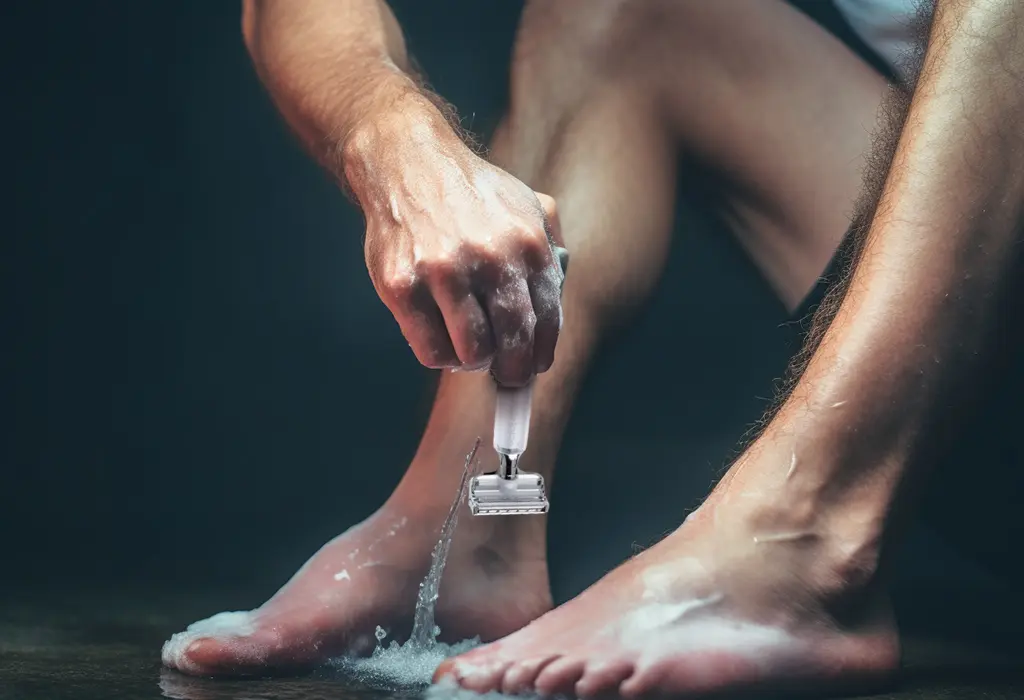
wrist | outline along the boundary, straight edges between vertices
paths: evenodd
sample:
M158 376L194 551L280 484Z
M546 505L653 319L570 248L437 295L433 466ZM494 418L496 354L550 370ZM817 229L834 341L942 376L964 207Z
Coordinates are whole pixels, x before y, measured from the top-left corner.
M383 87L374 103L348 124L337 146L340 161L338 174L365 211L387 203L391 192L410 176L417 163L428 163L438 158L466 148L440 111L427 96L416 90L390 91Z

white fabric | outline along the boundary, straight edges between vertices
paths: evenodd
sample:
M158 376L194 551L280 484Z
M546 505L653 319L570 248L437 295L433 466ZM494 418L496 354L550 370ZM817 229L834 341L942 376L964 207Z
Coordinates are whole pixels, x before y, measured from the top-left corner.
M856 33L902 78L906 77L901 71L901 59L912 47L913 36L911 32L911 25L916 13L917 2L913 0L833 0L836 6Z

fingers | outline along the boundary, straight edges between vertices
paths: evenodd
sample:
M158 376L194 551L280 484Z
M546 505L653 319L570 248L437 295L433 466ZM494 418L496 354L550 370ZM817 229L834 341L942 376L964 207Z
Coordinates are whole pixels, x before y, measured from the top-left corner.
M497 382L509 386L523 386L534 374L550 369L561 324L560 284L562 278L560 269L550 266L530 276L521 272L500 274L498 282L479 282L472 286L468 279L439 278L430 283L418 283L406 292L392 292L388 303L417 359L425 366L436 369L455 367L478 370L489 366Z
M443 314L437 303L431 290L424 280L410 275L386 280L382 288L378 288L379 295L397 320L404 335L419 362L428 368L437 369L458 366L460 361L451 339Z
M429 368L436 369L455 367L461 365L457 352L454 347L442 312L435 302L431 300L414 309L410 310L398 318L403 334L420 363Z
M500 384L508 386L521 386L527 383L535 373L534 358L534 337L537 318L533 306L530 289L524 275L511 276L485 296L485 305L494 339L495 350L491 366L492 375Z
M516 217L500 236L480 240L461 232L453 243L422 248L412 260L389 257L386 247L367 247L367 263L379 295L394 315L419 362L430 368L490 369L496 381L507 386L523 386L537 373L547 371L552 365L562 321L561 288L564 277L560 246L562 238L555 200L540 193L531 212L527 201L522 211L527 215Z
M545 232L550 243L549 254L540 269L530 276L529 283L531 298L536 318L534 337L534 368L537 373L546 372L554 362L555 349L562 323L561 290L564 277L564 262L556 255L552 255L551 245L559 246L558 251L564 251L559 217L555 200L543 193L535 193L544 213Z
M541 273L531 276L529 287L531 300L536 320L534 330L533 353L533 370L538 373L546 372L553 364L556 346L562 322L562 313L560 297L561 271L550 267Z
M495 353L491 372L499 383L510 386L520 386L528 382L534 374L548 370L553 363L555 349L561 325L561 292L562 272L552 252L552 243L561 243L562 237L555 200L543 194L536 193L543 214L543 227L527 226L514 232L516 252L521 264L516 266L517 274L504 280L487 299L486 306L495 340Z
M494 338L487 315L470 286L468 277L455 276L436 280L433 285L434 297L443 316L445 326L460 367L467 370L482 369L490 365L494 352Z
M553 275L550 268L528 280L526 273L493 267L490 272L482 271L472 286L468 278L452 275L441 275L434 278L429 285L441 318L440 326L444 333L439 332L437 318L433 317L430 323L415 323L413 335L422 343L413 345L418 357L429 352L425 343L439 344L444 334L455 356L455 362L441 366L457 366L467 370L489 368L498 382L508 386L524 386L537 371L536 328L541 327L545 340L544 370L550 367L560 320L558 277ZM543 324L537 312L537 307L542 310Z

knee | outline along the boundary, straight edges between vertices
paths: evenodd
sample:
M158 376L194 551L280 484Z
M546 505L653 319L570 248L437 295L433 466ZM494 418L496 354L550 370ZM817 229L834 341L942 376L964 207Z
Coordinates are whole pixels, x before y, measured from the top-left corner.
M642 61L644 42L650 40L651 31L655 28L653 7L660 4L659 0L530 0L524 9L518 30L512 62L511 87L513 98L527 99L541 92L548 98L566 102L579 98L596 87L607 87L618 77L629 74L634 77L643 70Z

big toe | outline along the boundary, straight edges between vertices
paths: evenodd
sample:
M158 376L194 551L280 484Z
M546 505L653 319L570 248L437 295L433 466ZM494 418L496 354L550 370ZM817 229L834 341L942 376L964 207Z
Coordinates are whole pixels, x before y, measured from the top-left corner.
M444 660L434 672L432 682L436 684L448 679L452 679L456 678L454 671L454 669L457 657L453 657Z
M479 693L500 690L503 677L511 663L500 654L500 644L492 644L474 650L465 654L445 660L435 671L433 680L436 684L446 680L454 680L461 687Z
M244 675L253 671L260 663L260 658L265 656L256 649L252 643L244 643L234 638L221 639L207 637L192 640L185 645L177 644L172 640L165 644L162 654L163 663L168 667L190 675Z
M260 629L256 627L251 613L222 613L211 618L190 625L185 631L175 634L164 644L161 654L162 662L168 667L190 675L249 675L275 663L276 651L280 651L279 636L270 629Z

